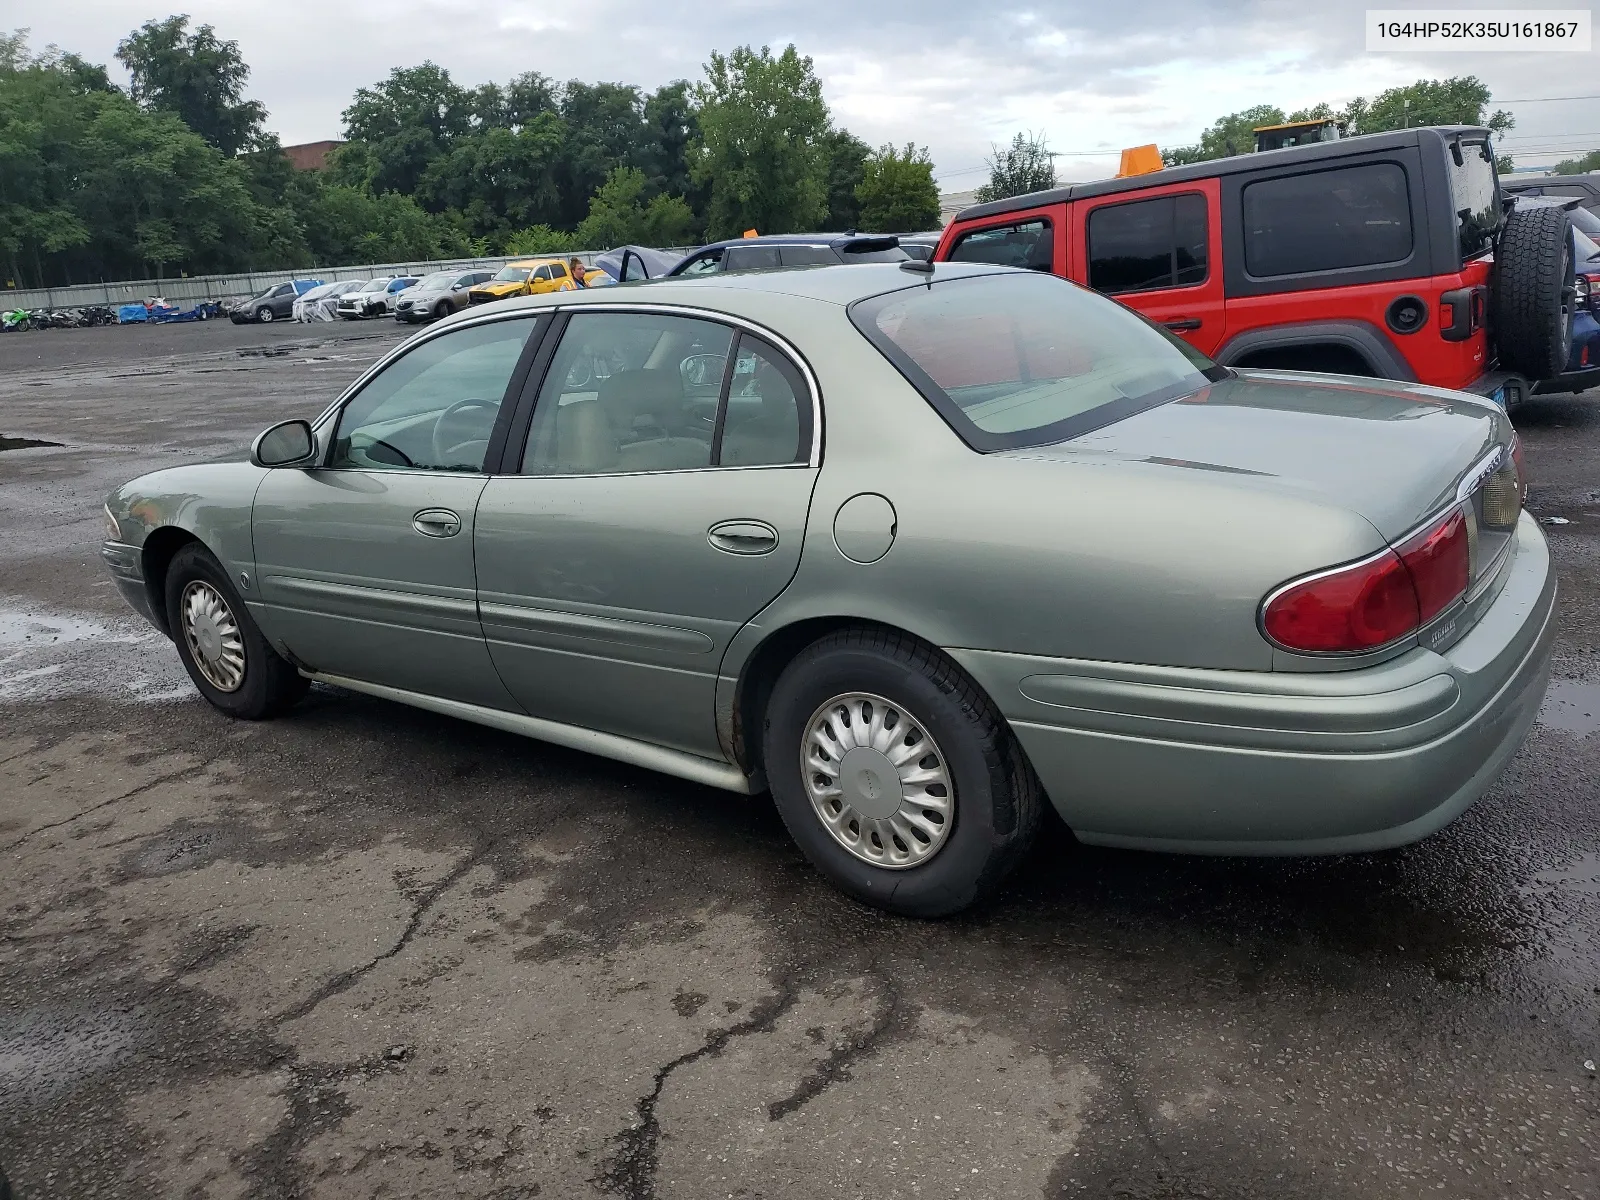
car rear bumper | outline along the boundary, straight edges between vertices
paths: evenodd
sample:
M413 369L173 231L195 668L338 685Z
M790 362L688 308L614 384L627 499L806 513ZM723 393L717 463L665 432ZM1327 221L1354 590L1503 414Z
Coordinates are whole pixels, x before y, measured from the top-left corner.
M1568 372L1552 379L1544 380L1534 385L1532 394L1543 395L1581 392L1600 385L1600 366Z
M1556 586L1547 548L1535 521L1523 515L1517 546L1498 595L1474 627L1442 654L1418 648L1379 666L1343 672L1277 673L1184 670L952 650L1004 712L1055 806L1080 840L1093 844L1194 853L1274 855L1322 854L1376 850L1418 841L1451 822L1485 792L1517 750L1537 714L1548 681Z

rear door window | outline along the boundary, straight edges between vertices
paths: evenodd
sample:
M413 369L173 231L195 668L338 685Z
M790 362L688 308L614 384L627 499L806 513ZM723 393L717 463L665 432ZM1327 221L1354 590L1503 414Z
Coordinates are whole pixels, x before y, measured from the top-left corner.
M724 254L723 269L730 272L777 268L781 265L778 246L729 246Z
M1096 208L1090 214L1087 228L1090 287L1108 294L1187 286L1205 282L1209 263L1206 202L1201 194L1182 194Z
M1249 276L1263 278L1402 262L1412 254L1413 238L1406 171L1397 163L1379 162L1266 179L1246 184L1242 194L1245 265Z
M1459 249L1464 261L1493 249L1493 238L1503 222L1501 201L1493 155L1486 139L1473 142L1459 141L1444 158L1450 184L1452 201L1451 210L1457 216ZM1453 160L1458 149L1461 156L1460 165Z
M840 261L828 246L791 245L781 247L779 251L780 259L783 266L831 265Z
M948 257L950 261L986 263L1048 271L1055 270L1052 224L1048 219L1040 217L1012 224L982 228L964 233L957 238Z

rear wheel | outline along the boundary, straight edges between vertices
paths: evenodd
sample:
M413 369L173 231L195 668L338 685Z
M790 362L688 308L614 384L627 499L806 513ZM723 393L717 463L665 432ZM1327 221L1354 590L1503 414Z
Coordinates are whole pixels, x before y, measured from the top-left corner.
M1564 372L1570 355L1575 296L1572 242L1567 213L1559 207L1527 207L1518 205L1508 214L1495 255L1491 318L1501 367L1538 380L1552 378Z
M774 801L789 831L812 864L845 892L869 904L905 915L935 917L959 911L991 893L1018 863L1036 834L1043 806L1038 783L1003 719L973 682L947 657L906 635L860 628L830 635L801 652L778 679L769 702L763 737L764 761Z
M175 553L167 569L165 589L168 623L186 670L205 700L231 717L253 720L274 715L300 699L309 683L267 643L216 559L199 543L188 543Z

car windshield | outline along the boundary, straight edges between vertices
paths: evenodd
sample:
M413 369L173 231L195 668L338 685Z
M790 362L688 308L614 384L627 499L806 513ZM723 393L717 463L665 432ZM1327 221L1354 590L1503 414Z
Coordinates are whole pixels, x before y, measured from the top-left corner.
M1568 210L1571 223L1579 232L1596 241L1600 241L1600 217L1590 210L1580 206L1576 206Z
M851 321L887 356L971 446L986 451L1057 443L1201 388L1227 374L1194 348L1114 302L1053 276L1029 271L952 278L859 301L850 307Z
M419 279L415 285L420 290L442 290L450 287L459 276L459 272L437 272Z
M495 273L494 281L519 282L526 282L532 272L532 268L508 266Z
M385 291L390 281L386 279L375 279L366 284L361 290L363 293L378 292Z

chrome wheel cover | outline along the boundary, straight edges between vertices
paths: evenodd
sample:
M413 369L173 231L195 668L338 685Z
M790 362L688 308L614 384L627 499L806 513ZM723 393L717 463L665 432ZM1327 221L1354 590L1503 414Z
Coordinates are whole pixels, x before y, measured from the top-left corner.
M851 693L833 697L817 708L803 728L801 762L806 789L816 815L833 838L852 855L874 866L901 870L927 862L946 842L955 816L954 788L945 757L925 728L899 705L873 694Z
M184 588L180 604L184 636L194 662L207 681L219 691L229 693L236 691L243 684L245 671L245 651L239 626L225 599L215 587L203 580L193 580Z

